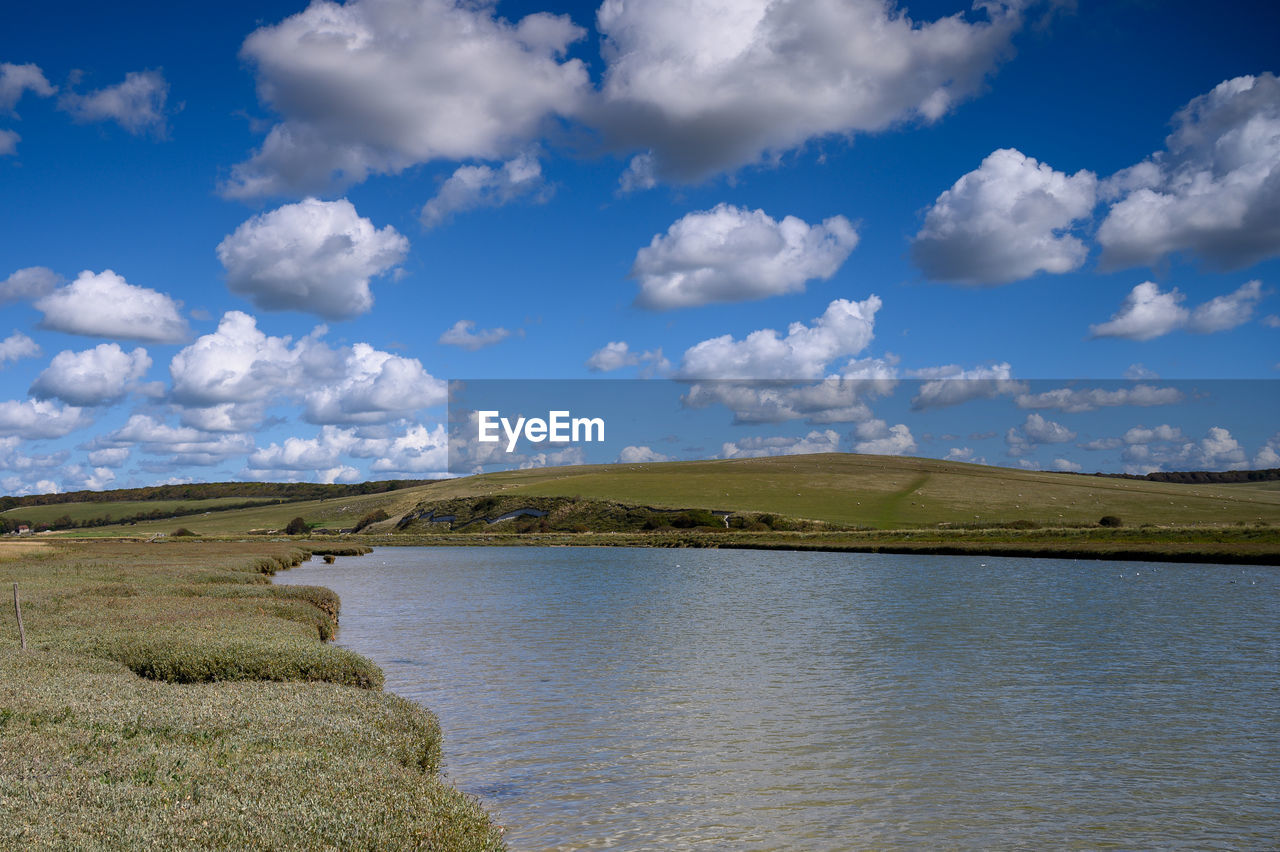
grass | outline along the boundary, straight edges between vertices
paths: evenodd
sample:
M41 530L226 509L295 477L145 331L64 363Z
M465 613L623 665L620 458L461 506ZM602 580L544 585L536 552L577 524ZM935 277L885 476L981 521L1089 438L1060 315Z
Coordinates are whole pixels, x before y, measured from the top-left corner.
M276 502L278 498L227 497L221 498L178 500L91 502L69 503L17 507L0 513L0 517L15 519L37 524L49 523L66 515L76 522L110 517L118 519L144 513L156 512L172 515L178 512L183 518L197 513L222 511L225 507L241 505L252 502Z
M1280 490L1272 482L1213 485L1168 483L1028 471L925 459L844 454L821 454L753 459L579 466L503 472L436 482L395 492L214 513L186 524L196 533L211 537L237 537L256 531L279 531L295 516L328 529L351 528L375 511L389 516L361 530L360 540L406 544L429 534L438 543L436 525L404 524L408 538L392 538L404 516L466 503L477 516L476 506L490 498L505 510L540 506L543 499L582 508L582 516L569 525L592 534L634 530L635 509L728 511L751 524L753 516L772 515L789 528L822 525L849 530L879 530L881 547L928 530L974 528L1000 530L1021 526L1043 531L1025 539L1039 539L1057 556L1061 547L1083 548L1087 540L1107 542L1095 533L1056 537L1052 530L1097 526L1102 517L1115 516L1128 528L1150 526L1144 547L1157 549L1165 529L1246 525L1280 530ZM78 531L77 536L139 536L173 532L172 521ZM1240 552L1252 560L1264 549L1280 559L1280 532L1261 533L1271 541ZM527 520L510 522L513 528L532 534L549 526ZM1172 551L1191 553L1191 544L1173 537ZM635 543L659 545L661 532ZM722 531L721 546L728 546L734 530ZM502 533L476 525L472 534Z
M29 651L20 652L11 609L0 623L0 832L0 846L83 848L186 847L501 849L500 833L477 803L438 778L442 738L434 715L411 703L380 691L382 672L367 659L323 642L335 629L339 601L332 592L315 587L273 586L268 575L299 561L308 551L271 543L46 544L40 548L23 542L0 549L0 589L19 583Z

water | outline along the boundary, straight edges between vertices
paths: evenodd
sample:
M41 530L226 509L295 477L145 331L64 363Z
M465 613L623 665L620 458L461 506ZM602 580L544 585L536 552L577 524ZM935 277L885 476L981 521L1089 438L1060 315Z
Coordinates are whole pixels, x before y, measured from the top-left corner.
M328 566L314 560L278 577L278 582L328 585L343 598L340 643L372 658L386 670L388 689L422 702L438 714L445 732L446 773L455 784L485 801L516 850L572 849L1275 848L1280 842L1280 573L1273 568L962 557L693 550L538 548L386 548Z

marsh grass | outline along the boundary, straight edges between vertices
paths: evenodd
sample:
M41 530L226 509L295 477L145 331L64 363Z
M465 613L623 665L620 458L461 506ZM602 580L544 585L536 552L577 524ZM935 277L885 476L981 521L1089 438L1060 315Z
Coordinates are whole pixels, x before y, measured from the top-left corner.
M339 600L327 588L268 585L270 574L309 555L288 545L190 543L102 544L49 547L0 564L0 582L19 582L30 651L20 652L12 619L0 620L0 828L0 848L377 848L502 849L501 834L478 804L438 778L442 735L433 715L408 701L380 692L382 673L367 659L320 641L335 630Z

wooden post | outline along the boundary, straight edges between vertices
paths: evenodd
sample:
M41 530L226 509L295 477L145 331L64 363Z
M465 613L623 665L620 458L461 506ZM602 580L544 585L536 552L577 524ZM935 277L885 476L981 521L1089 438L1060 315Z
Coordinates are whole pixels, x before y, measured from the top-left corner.
M26 652L27 646L25 636L25 632L22 620L17 582L13 582L13 592L14 604L20 637L21 650Z

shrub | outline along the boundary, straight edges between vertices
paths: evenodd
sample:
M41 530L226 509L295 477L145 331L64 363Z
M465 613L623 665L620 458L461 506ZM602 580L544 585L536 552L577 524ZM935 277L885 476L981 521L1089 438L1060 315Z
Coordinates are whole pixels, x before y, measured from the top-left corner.
M383 509L379 508L363 516L353 528L353 533L359 533L372 524L389 519L388 513Z
M288 523L285 529L285 533L289 535L303 535L309 532L309 526L303 517L296 517Z
M171 537L188 537L197 535L197 534L185 527L181 527L171 533Z
M1120 517L1112 515L1106 515L1099 519L1099 525L1105 527L1123 527L1123 522Z

